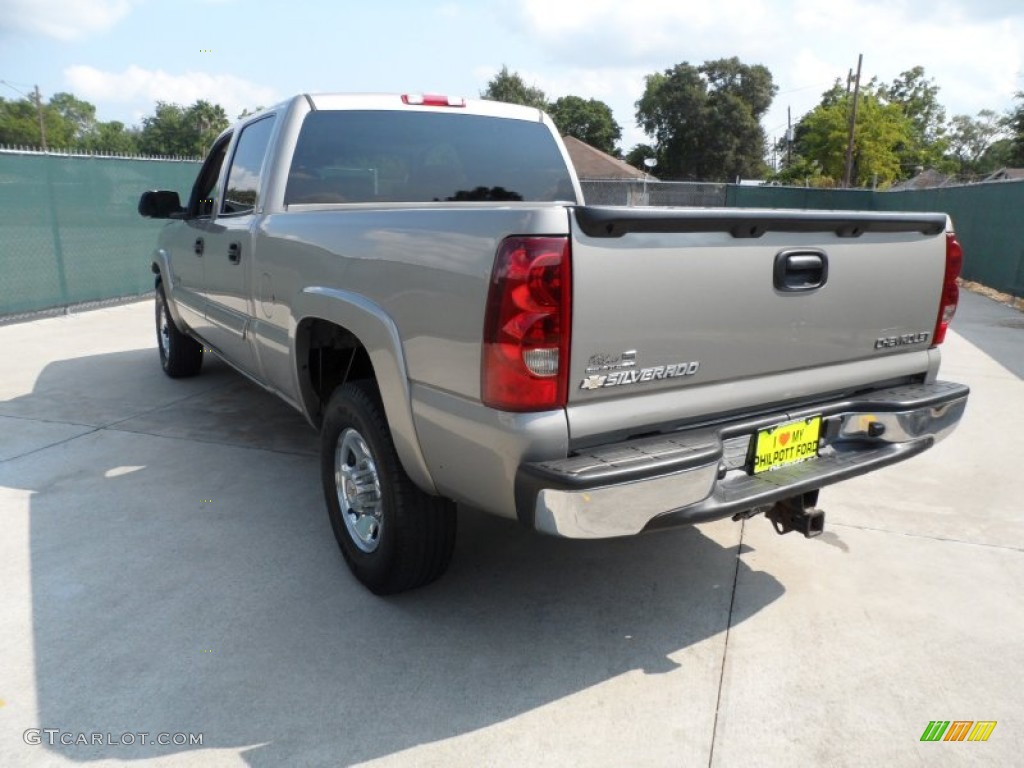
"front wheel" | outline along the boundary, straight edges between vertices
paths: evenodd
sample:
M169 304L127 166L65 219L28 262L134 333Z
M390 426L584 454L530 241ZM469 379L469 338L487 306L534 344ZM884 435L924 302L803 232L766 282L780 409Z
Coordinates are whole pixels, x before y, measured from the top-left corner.
M162 285L158 284L156 288L155 305L155 315L158 347L161 365L165 373L172 378L190 377L199 373L203 360L203 348L199 343L179 330L171 317Z
M425 585L441 576L449 564L454 547L456 528L455 505L450 501L423 493L407 476L399 461L376 389L370 382L359 381L342 385L335 390L328 404L321 433L321 466L322 482L332 530L347 563L358 580L376 594L392 594Z

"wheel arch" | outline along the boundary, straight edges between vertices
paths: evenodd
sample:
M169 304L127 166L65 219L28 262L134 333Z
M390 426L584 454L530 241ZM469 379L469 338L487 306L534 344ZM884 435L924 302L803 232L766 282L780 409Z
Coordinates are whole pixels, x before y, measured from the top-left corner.
M411 480L424 491L435 495L437 491L420 447L413 420L411 393L400 334L393 320L380 306L365 297L340 289L315 286L302 290L293 306L295 374L300 401L308 420L319 429L324 410L334 388L349 380L372 379L376 385L399 460Z
M179 330L187 327L178 311L178 308L173 296L173 282L171 278L170 255L165 249L156 249L152 254L151 271L154 275L154 289L159 289L162 285L166 303L172 319Z

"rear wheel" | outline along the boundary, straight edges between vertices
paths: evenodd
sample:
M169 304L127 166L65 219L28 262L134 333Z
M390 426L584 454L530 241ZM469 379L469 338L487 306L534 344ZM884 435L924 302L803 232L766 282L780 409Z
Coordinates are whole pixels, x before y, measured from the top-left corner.
M203 360L203 350L200 344L177 328L170 314L162 284L158 284L156 289L155 314L158 347L161 365L165 373L172 378L190 377L199 373Z
M452 556L456 530L455 505L450 501L424 493L409 479L399 461L376 389L370 382L360 381L342 385L335 390L327 406L321 434L321 465L323 489L333 532L344 557L357 579L376 594L392 594L424 585L443 575Z

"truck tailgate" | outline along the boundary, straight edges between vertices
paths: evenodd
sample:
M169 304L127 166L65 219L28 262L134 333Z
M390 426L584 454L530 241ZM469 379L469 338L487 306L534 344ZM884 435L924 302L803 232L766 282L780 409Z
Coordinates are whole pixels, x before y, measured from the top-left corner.
M655 411L630 416L629 399L657 395L659 418L686 411L683 393L689 390L707 415L709 403L720 402L719 413L750 405L768 406L774 398L834 391L839 377L816 376L817 368L848 372L855 362L859 381L883 380L907 369L892 358L900 355L918 373L926 371L945 270L945 214L856 214L833 212L690 209L644 209L580 207L573 212L573 312L568 414L573 437L583 437L599 428L587 406L621 398L620 426L643 426ZM602 417L602 430L612 423Z

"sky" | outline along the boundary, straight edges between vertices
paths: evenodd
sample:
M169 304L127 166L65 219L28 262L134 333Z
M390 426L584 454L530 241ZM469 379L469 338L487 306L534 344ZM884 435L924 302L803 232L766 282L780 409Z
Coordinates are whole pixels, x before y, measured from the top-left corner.
M606 101L623 131L623 151L648 140L635 123L635 103L643 92L645 76L682 63L737 56L746 64L765 64L780 89L763 125L769 138L784 135L788 107L795 122L818 103L822 93L864 58L863 81L877 75L885 83L918 64L935 80L948 115L1008 110L1024 86L1024 0L721 0L709 2L675 0L289 0L0 0L0 96L15 100L38 84L44 99L63 90L96 104L98 119L137 124L160 100L188 105L201 98L221 104L232 119L245 109L271 105L303 91L438 93L475 98L504 64L553 98L570 94Z

